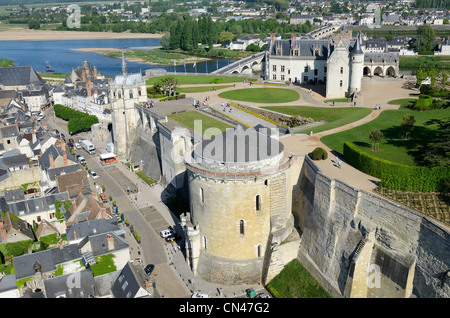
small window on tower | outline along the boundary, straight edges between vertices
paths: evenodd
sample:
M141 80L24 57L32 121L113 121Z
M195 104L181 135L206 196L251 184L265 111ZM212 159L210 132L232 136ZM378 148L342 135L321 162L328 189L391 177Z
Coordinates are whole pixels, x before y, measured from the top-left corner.
M240 235L244 235L244 220L240 220Z
M255 207L256 205L256 211L260 211L261 209L261 197L262 196L258 195L256 197Z

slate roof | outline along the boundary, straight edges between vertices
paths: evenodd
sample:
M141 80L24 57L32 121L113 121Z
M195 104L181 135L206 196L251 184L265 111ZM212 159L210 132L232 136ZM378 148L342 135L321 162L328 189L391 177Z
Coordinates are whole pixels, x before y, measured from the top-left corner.
M14 202L9 203L9 211L15 215L20 217L23 214L28 214L51 210L55 208L54 206L56 200L61 201L65 201L69 199L67 192L62 192L41 197L37 197L25 200Z
M86 269L77 272L77 285L69 287L67 282L72 278L69 276L74 274L68 274L44 280L44 284L47 298L86 298L94 296L97 296L96 290L96 286L94 278L91 269Z
M45 84L45 79L44 81L31 66L20 66L16 67L8 67L0 68L0 84L7 86L25 86L32 85L39 86Z
M99 234L118 231L122 230L118 227L116 218L106 220L104 219L98 219L90 221L83 222L77 223L67 227L66 232L67 238L69 242L78 239L95 234ZM76 239L75 236L74 231L76 234Z
M385 53L379 52L365 52L364 57L364 62L371 63L371 62L378 63L382 63L383 61L389 63L397 63L399 59L399 53L397 52L389 52Z
M29 161L26 155L24 154L20 154L13 156L5 157L1 159L1 162L9 168L27 166L25 165L29 165Z
M111 287L111 291L115 299L116 298L134 298L137 293L141 287L145 289L145 279L148 279L148 277L143 270L139 265L135 265L129 262L124 266L124 267L116 280ZM127 283L125 288L123 288L125 282Z
M329 40L316 40L304 39L294 40L293 47L300 47L299 57L315 57L315 48L318 48L319 50L320 57L328 57L333 50L333 46ZM276 55L277 49L280 45L281 49L281 56L292 56L291 51L291 40L275 40L269 53L272 55Z
M132 86L132 85L144 83L142 76L140 73L136 73L134 74L128 74L124 76L125 75L117 75L114 80L114 85L119 86L123 85L128 86Z

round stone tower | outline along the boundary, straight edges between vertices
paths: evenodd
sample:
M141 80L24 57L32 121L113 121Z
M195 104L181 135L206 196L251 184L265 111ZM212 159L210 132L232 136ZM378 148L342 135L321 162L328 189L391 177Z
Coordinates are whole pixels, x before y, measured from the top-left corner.
M292 232L291 196L288 186L288 173L290 165L290 158L284 157L284 145L265 128L266 133L252 129L243 129L240 125L214 137L197 144L194 149L187 153L185 159L188 175L190 206L190 220L184 220L184 224L189 223L191 231L187 231L187 248L188 260L195 274L208 281L225 284L259 283L264 272L266 249L273 241L280 242Z
M361 88L363 75L364 59L364 54L361 48L361 34L357 38L350 54L350 79L349 92L349 96L351 96L355 93L360 92Z

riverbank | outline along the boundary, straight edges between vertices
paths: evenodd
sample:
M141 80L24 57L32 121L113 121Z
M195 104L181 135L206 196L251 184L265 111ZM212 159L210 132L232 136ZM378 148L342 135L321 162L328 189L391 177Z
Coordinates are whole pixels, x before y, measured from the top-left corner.
M95 32L73 31L59 31L41 30L20 29L0 31L0 41L46 41L69 40L84 40L107 39L158 39L162 37L162 34L138 33L125 32L121 33L109 32Z
M130 62L134 62L143 63L151 65L173 65L174 61L175 61L177 65L188 64L192 64L195 62L199 62L211 60L211 58L201 57L179 53L173 53L156 50L161 46L156 46L152 47L132 47L128 50L125 51L125 59ZM80 48L78 49L71 49L75 51L91 52L105 55L111 57L118 58L122 57L120 48Z

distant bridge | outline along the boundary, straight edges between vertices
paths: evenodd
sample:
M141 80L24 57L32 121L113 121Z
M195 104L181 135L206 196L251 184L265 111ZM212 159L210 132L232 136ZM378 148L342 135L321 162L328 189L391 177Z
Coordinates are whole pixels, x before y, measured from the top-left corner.
M216 70L209 74L244 74L246 73L251 74L251 70L256 66L261 67L262 61L264 57L265 52L261 52L232 63L226 66Z

